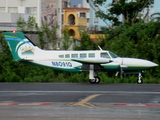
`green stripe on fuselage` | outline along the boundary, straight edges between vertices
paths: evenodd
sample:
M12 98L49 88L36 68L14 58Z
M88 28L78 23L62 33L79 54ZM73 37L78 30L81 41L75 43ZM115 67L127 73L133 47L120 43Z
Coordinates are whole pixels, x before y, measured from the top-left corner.
M38 63L26 61L22 61L23 63L32 64L38 66L49 68L51 68L55 70L59 70L69 72L80 72L83 70L79 69L81 67L77 67L73 68L74 67L70 68L65 68L61 67L49 66Z

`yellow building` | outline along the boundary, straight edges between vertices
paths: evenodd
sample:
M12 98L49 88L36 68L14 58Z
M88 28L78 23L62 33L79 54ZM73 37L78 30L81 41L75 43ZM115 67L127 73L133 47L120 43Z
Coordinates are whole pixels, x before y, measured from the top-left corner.
M88 13L89 9L87 8L64 8L63 11L63 15L62 19L63 23L62 29L67 28L68 28L70 36L74 36L76 39L80 39L80 31L84 31L83 30L87 31L87 21Z

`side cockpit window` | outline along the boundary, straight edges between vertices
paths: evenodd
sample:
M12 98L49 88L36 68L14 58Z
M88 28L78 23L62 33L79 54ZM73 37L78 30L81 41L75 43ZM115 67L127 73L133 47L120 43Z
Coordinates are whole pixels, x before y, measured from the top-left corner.
M109 58L111 57L107 54L109 53L102 53L99 55L103 58Z

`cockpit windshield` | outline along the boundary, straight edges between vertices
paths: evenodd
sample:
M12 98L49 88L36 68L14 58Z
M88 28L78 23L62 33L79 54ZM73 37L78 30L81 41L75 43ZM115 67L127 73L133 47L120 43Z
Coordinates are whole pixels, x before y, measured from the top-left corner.
M99 55L103 58L107 58L110 59L110 57L107 52L103 52Z
M115 58L120 57L114 53L110 51L109 52L109 53L112 58Z

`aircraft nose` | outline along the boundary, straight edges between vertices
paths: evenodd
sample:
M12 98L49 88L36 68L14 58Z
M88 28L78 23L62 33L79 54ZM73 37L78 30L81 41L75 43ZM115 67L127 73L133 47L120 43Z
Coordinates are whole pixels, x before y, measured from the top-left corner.
M152 62L152 66L154 67L158 66L158 64Z
M151 67L155 67L159 65L153 62L148 61L148 65Z
M130 58L125 58L124 60L123 58L123 63L129 66L130 65L141 67L145 69L153 68L154 67L158 66L159 65L151 61L142 59Z

